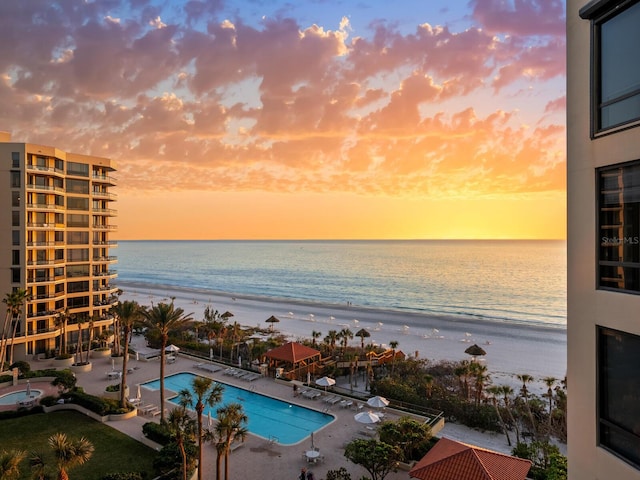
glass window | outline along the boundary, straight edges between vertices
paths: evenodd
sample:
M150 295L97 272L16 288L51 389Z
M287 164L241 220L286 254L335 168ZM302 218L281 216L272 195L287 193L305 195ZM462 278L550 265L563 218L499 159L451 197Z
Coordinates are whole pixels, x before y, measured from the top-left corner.
M598 327L598 416L599 424L598 439L601 446L636 465L640 465L640 371L638 367L640 360L640 337L624 332L607 328Z
M89 182L86 180L67 179L66 184L66 190L68 193L87 194L89 193Z
M84 176L89 177L89 165L80 163L72 162L67 162L67 174L71 175L80 176Z
M595 22L595 43L596 63L599 67L596 80L598 88L596 129L600 131L635 121L640 119L640 56L637 48L640 43L640 2L629 2L630 6L610 12Z
M16 211L12 211L12 226L20 226L20 211L14 210Z
M67 227L89 227L89 216L80 214L67 214Z
M18 191L12 191L11 196L12 194L12 206L15 207L19 207L20 205L20 192Z
M12 230L12 244L15 245L20 245L20 231L18 230Z
M89 265L84 264L86 265L72 265L67 267L67 276L70 277L76 277L89 276L89 270L90 272Z
M630 164L605 168L598 170L599 195L598 204L599 211L598 218L599 239L598 284L599 288L625 290L635 292L640 292L640 161Z
M21 281L21 269L19 268L11 268L12 278L12 283L20 283Z
M67 251L67 258L69 262L88 261L89 259L89 249L71 249Z
M21 186L21 176L19 171L11 171L11 187L14 188L20 188Z
M89 200L87 197L83 198L84 197L67 197L67 205L68 209L73 210L80 210L89 211Z
M85 231L79 232L73 232L69 231L71 232L67 232L67 243L73 245L81 245L79 244L85 245L89 243L89 233Z
M20 166L20 152L12 152L12 168L19 168Z
M12 265L20 265L20 251L18 250L12 250Z
M67 286L67 292L70 293L88 292L89 288L89 282L87 281L80 281L78 282L69 282Z

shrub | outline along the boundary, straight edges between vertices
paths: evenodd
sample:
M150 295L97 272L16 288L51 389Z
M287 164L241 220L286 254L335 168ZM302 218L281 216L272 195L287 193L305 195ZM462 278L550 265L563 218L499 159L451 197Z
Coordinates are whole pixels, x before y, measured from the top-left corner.
M61 353L55 357L55 359L60 360L72 358L72 355L67 353Z
M171 440L171 435L168 429L164 425L153 422L149 422L144 424L142 429L145 436L151 440L161 445L167 445Z
M17 368L18 368L19 372L21 376L28 374L30 372L31 368L29 363L25 361L16 361L9 367L10 369Z
M106 392L119 392L120 390L120 384L118 383L119 384L115 384L107 386L105 389Z

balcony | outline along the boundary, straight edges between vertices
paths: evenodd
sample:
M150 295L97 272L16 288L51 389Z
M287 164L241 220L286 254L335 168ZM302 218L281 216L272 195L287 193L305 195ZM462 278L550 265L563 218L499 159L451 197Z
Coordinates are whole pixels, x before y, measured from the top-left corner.
M29 210L33 210L56 211L62 214L66 209L62 206L54 204L36 203L30 203L25 206Z
M97 230L116 230L117 228L118 227L113 225L93 224L92 227Z
M117 195L113 193L106 192L100 191L92 191L92 196L97 198L101 198L109 200L115 200L117 197Z
M61 187L49 186L33 184L34 183L27 183L26 186L27 190L43 191L65 193L64 189Z
M117 262L117 257L115 256L105 256L101 257L94 257L93 260L94 263L112 263Z
M117 214L117 210L113 209L103 208L94 208L90 211L95 214L102 214L106 216L116 216Z
M27 164L26 166L27 170L53 174L60 177L64 176L64 172L63 170L52 167L35 165L31 164Z
M103 183L114 186L117 182L117 180L115 177L107 175L93 173L91 178L94 182Z
M46 311L41 311L29 313L27 316L29 318L36 318L53 317L57 317L60 313L54 310L48 310Z
M117 247L118 245L117 241L114 240L106 241L93 240L92 243L92 245L100 245L109 246L113 248Z
M94 272L93 275L95 277L113 277L117 276L117 271L115 270L108 270L110 271Z
M52 229L56 228L56 224L54 223L40 223L30 222L25 225L29 228L34 229Z

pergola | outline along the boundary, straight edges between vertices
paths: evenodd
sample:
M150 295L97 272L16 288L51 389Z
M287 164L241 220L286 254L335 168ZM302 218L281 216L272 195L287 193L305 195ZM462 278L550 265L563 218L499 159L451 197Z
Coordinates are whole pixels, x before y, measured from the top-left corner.
M300 369L314 364L321 359L321 352L312 348L296 342L290 342L279 347L273 349L265 353L265 358L269 363L269 369L283 368L287 372Z

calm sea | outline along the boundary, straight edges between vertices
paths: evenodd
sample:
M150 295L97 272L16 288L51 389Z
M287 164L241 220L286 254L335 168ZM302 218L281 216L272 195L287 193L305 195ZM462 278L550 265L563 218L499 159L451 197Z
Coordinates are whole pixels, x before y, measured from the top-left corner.
M117 252L119 280L124 281L207 289L234 294L305 300L323 303L339 303L394 310L458 316L467 319L492 319L511 323L540 324L562 328L566 326L566 243L562 241L450 241L120 241Z

